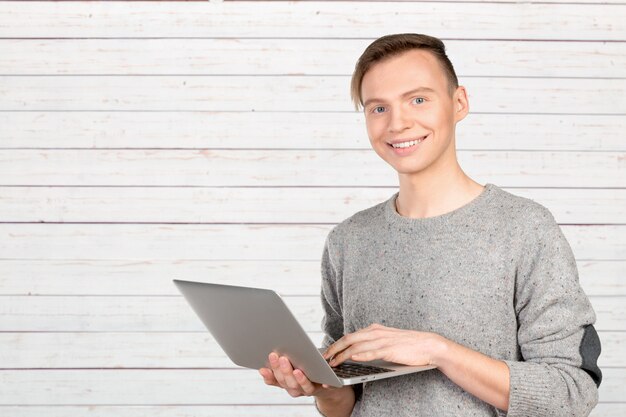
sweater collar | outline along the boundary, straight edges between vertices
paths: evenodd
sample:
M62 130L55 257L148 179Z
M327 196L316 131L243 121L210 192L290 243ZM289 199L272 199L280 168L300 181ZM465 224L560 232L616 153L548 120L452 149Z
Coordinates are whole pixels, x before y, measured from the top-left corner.
M413 218L405 217L399 214L396 209L396 202L399 192L394 193L385 203L384 206L385 216L388 222L403 229L407 229L429 231L452 231L463 225L475 220L476 216L480 214L490 199L496 194L499 189L495 184L487 183L481 193L471 201L456 209L441 215L423 218Z

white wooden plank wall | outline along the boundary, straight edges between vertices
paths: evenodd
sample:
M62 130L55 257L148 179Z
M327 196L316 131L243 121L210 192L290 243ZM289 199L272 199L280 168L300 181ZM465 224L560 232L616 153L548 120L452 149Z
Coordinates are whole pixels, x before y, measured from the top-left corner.
M394 173L370 151L362 115L353 111L349 98L349 80L357 57L372 40L387 33L422 32L443 38L462 85L468 87L471 113L458 127L459 158L466 171L482 183L491 182L548 206L559 221L577 257L581 281L596 310L603 351L600 362L605 375L594 417L626 416L626 5L622 2L561 0L538 3L490 2L0 2L0 416L316 416L310 399L296 399L264 385L255 371L238 369L226 358L170 283L173 277L275 288L283 294L315 341L320 341L319 262L324 239L332 226L353 213L388 198L396 190Z

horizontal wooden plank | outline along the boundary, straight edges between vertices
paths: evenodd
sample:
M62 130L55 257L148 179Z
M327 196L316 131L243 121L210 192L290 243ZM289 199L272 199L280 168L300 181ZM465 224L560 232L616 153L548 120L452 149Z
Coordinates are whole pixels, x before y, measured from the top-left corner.
M145 222L168 223L337 223L357 212L387 200L397 191L397 187L355 188L310 187L254 188L119 187L1 187L0 219L4 222L114 222L137 223ZM548 208L560 224L626 224L626 189L577 189L503 188L508 192L534 200Z
M325 112L83 112L61 111L47 112L0 112L1 148L119 148L282 149L371 149L365 126L364 113L350 112L333 113ZM621 131L626 131L626 118L620 116L594 115L506 114L473 113L456 126L457 150L518 150L623 151L626 147Z
M292 398L285 391L275 387L265 385L257 370L238 369L232 370L101 370L87 371L83 370L9 371L0 370L0 383L4 388L0 392L0 405L87 405L91 404L106 405L211 405L244 404L256 405L263 404L310 404L312 400L308 397Z
M320 294L320 260L260 260L250 261L244 260L230 261L180 260L165 261L156 259L131 261L105 260L37 260L0 260L0 295L152 295L159 296L180 294L172 282L173 277L184 277L189 280L265 288L273 289L282 295L305 295L314 296ZM590 273L598 282L607 281L605 285L598 284L598 292L607 291L613 295L622 288L626 296L626 279L618 275L617 270L626 265L626 261L608 262L607 261L583 262L589 266Z
M145 331L158 332L190 332L206 331L205 327L182 296L162 297L93 297L89 296L75 297L62 296L54 297L10 296L2 298L0 305L0 331L44 331L141 332ZM285 297L285 302L307 331L319 331L322 315L321 306L319 297L309 296L305 297Z
M256 370L105 370L82 371L61 370L0 371L0 382L4 388L0 392L0 404L5 405L89 405L153 405L268 404L310 404L312 399L306 397L292 398L286 392L275 387L266 386ZM623 400L623 387L626 383L626 373L623 368L609 368L604 371L605 375L600 391L600 400L604 402L618 402ZM440 372L435 369L425 372Z
M116 368L238 368L225 354L208 332L185 333L60 333L0 333L0 369L25 369ZM626 367L626 358L623 353L626 346L626 332L599 332L602 348L598 364L601 369L608 367ZM309 336L317 346L321 346L323 332L310 332Z
M312 403L300 403L296 405L284 404L220 405L192 405L134 406L130 405L116 406L99 405L79 406L29 406L0 406L0 415L15 417L40 417L44 415L48 417L109 417L113 416L120 417L205 417L209 416L232 417L274 417L278 416L301 417L321 417ZM596 414L592 414L591 417L614 417L614 415L606 413L612 412L616 405L611 405L607 412Z
M30 333L0 333L0 369L17 369L38 368L42 369L99 368L211 368L240 368L230 360L208 332L171 333ZM310 332L309 336L317 346L322 346L323 332ZM603 341L606 333L600 333ZM626 332L624 338L618 338L618 342L623 342ZM603 344L603 356L606 351Z
M264 260L319 260L326 237L333 225L154 225L128 224L0 224L0 259L72 260L113 259L130 261L135 260L245 260L249 261ZM561 228L578 260L626 260L626 226L575 226L565 225Z
M271 288L284 295L318 295L320 288L319 260L301 261L219 261L177 260L171 261L149 260L135 262L108 260L2 260L0 264L0 295L178 295L178 291L170 284L173 276L182 276L194 280L227 284ZM625 261L577 261L581 284L588 295L626 295Z
M577 265L580 283L585 292L589 295L626 295L626 289L623 284L626 279L626 262L622 261L578 261Z
M18 76L0 75L0 111L65 111L69 110L128 111L296 111L355 112L349 97L350 76L266 76L262 75L242 76L188 76L184 75L126 76ZM543 114L598 114L626 115L626 78L616 79L592 78L585 79L569 78L475 77L458 79L466 87L471 112ZM280 100L268 99L280 96Z
M231 225L190 226L178 225L80 224L76 225L49 224L45 225L12 224L0 224L0 249L3 259L62 259L66 260L109 259L144 260L148 259L173 260L319 260L326 236L331 229L330 225L302 225L298 226L280 225L257 225L253 226Z
M34 332L44 331L79 332L196 332L205 330L204 325L182 297L115 296L102 297L92 296L4 296L0 305L0 331L7 332L27 331ZM597 315L596 329L604 331L626 331L626 322L622 319L626 313L626 297L595 296L589 298ZM285 296L285 302L306 331L320 331L323 313L319 296L305 296L299 297Z
M283 295L320 295L320 260L297 261L291 260L274 261L270 260L256 261L237 260L231 261L176 260L167 261L154 259L131 261L103 260L0 260L0 295L135 295L139 296L178 295L178 290L171 284L172 277L183 277L198 281L267 288L273 289ZM582 287L588 295L626 295L626 261L595 261L579 260L577 264Z
M484 3L412 2L258 2L135 2L131 4L112 2L104 7L94 2L50 3L12 2L0 3L0 37L22 37L26 38L57 37L277 37L317 37L326 38L349 37L376 37L384 33L414 32L419 21L419 32L452 38L618 40L624 40L624 19L626 8L623 4L609 6L602 4L570 4L566 6L555 4L493 3L486 9ZM447 25L440 24L444 17Z
M106 150L0 150L0 185L140 186L338 186L398 186L397 173L372 150ZM458 151L458 160L466 173L481 183L491 182L503 187L588 187L593 188L626 187L626 154L622 152L572 152Z
M0 414L15 417L39 417L43 415L50 417L109 417L113 415L117 417L144 417L148 415L155 417L201 417L212 416L235 417L248 416L263 417L285 416L296 417L321 417L312 404L290 405L267 405L263 404L253 406L249 405L241 406L234 405L230 406L192 406L178 405L156 406L30 406L0 406ZM626 413L626 403L599 403L591 413L589 417L623 417Z
M116 39L0 39L0 67L4 75L103 75L146 75L192 74L197 75L330 75L351 75L358 57L374 39L334 39L332 43L321 42L317 39L232 38L185 39L181 38ZM497 40L451 39L445 41L446 50L459 77L474 76L562 77L623 77L623 69L626 65L626 44L621 42L554 42L542 40Z

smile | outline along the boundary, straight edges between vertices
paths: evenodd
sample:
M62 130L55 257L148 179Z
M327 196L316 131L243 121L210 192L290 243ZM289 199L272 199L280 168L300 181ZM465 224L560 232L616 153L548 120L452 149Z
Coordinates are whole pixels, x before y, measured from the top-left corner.
M409 148L414 146L422 142L428 135L425 136L420 138L405 141L396 143L389 143L387 144L395 149L400 149Z

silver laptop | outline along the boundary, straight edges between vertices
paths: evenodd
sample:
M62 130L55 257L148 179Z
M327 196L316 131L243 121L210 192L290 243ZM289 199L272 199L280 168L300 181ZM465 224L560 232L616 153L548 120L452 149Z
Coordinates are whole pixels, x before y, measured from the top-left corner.
M187 281L174 279L174 283L221 347L232 361L239 366L255 369L270 368L268 357L270 352L287 356L295 368L301 369L311 381L337 387L433 369L435 366L407 366L384 361L358 362L348 361L336 367L331 367L322 355L324 348L317 348L297 321L280 296L273 290Z

